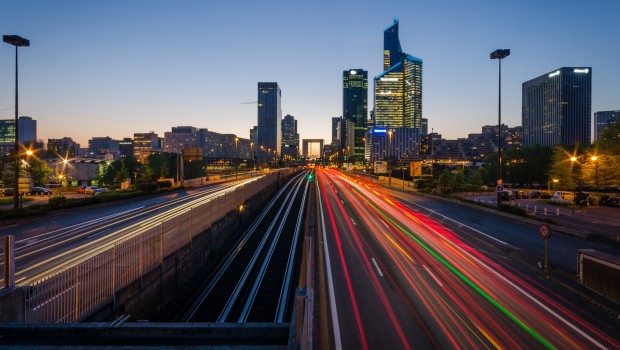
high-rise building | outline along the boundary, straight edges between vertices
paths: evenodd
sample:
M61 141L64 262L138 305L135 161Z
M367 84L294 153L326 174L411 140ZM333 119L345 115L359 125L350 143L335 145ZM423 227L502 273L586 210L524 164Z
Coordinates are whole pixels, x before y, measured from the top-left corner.
M77 157L79 155L79 151L80 145L73 141L72 138L66 137L60 139L48 139L47 147L47 151L59 157L64 159Z
M594 113L594 141L598 140L602 131L607 127L612 124L620 121L620 110L613 111L600 111Z
M88 141L89 145L87 155L88 158L99 158L106 154L111 154L115 156L119 155L119 141L106 136L107 137L94 137Z
M375 89L374 104L374 126L387 129L404 128L419 129L406 134L419 135L419 130L422 126L422 60L402 52L398 36L399 21L395 19L393 24L384 31L384 71L374 78ZM400 145L401 149L417 149L416 145ZM417 144L419 140L414 138L413 142ZM402 140L412 140L408 137Z
M522 88L522 121L523 131L522 140L524 146L538 145L551 146L558 144L572 145L576 144L589 145L591 141L591 93L592 71L591 67L563 67L523 83Z
M171 132L165 132L164 137L164 152L175 153L180 154L184 147L199 147L198 134L198 129L194 127L188 126L180 126L176 127L172 127Z
M343 72L343 120L352 123L352 140L348 139L348 133L344 130L344 137L341 138L341 146L346 147L352 147L350 150L351 155L358 161L362 161L365 157L364 153L364 135L367 129L368 109L367 93L368 87L368 72L362 69L350 69Z
M18 140L20 145L27 148L33 148L37 141L37 122L30 117L24 116L18 117L19 130ZM15 145L15 119L8 119L6 120L0 120L0 153L4 155L13 154Z
M134 153L134 147L133 138L124 138L118 142L119 148L119 158L125 158L129 155L133 155Z
M290 115L286 115L282 120L281 124L282 132L282 155L287 155L293 158L297 158L299 155L299 135L297 131L297 121L294 117Z
M281 126L282 113L281 110L281 91L277 82L258 82L258 125L257 129L258 133L257 141L258 161L263 162L274 159L281 154L281 145L282 141Z
M341 131L341 127L342 117L333 117L332 120L331 126L332 136L332 140L331 144L333 147L340 148Z
M133 148L134 156L141 162L145 161L147 157L151 154L161 150L161 147L159 147L159 138L157 134L151 131L147 133L134 133L133 140Z

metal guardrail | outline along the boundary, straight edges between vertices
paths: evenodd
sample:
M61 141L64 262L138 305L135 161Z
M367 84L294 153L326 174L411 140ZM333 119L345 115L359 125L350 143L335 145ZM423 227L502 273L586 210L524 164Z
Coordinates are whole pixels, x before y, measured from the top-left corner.
M274 173L223 194L206 203L189 209L176 215L172 215L155 226L137 228L95 254L68 266L60 266L47 276L30 282L23 286L25 290L25 322L75 322L105 303L111 301L117 291L135 281L144 274L160 265L166 256L191 243L193 238L210 228L212 224L225 217L227 213L234 211L239 203L243 203L252 197L269 184L279 180L278 174Z

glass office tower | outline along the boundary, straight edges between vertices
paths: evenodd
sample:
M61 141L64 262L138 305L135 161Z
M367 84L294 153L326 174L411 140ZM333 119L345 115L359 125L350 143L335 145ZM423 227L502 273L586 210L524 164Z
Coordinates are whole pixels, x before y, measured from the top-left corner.
M281 128L281 121L282 117L281 106L281 91L277 82L258 82L258 125L257 129L258 155L258 159L261 163L273 160L281 154L281 141L282 137Z
M374 102L375 109L374 122L375 127L392 129L399 128L409 128L420 129L422 125L422 75L423 61L402 51L398 36L398 27L399 23L396 18L393 24L384 31L384 71L374 78L375 89ZM410 145L401 145L402 149L415 149Z
M364 134L367 129L367 114L368 110L367 103L368 77L368 72L362 69L352 69L343 71L343 119L352 123L353 127L353 140L348 140L347 134L341 135L341 148L352 147L351 156L354 156L356 161L362 161L364 158Z
M538 145L551 146L558 144L572 145L576 144L589 145L591 141L591 93L592 67L563 67L523 83L522 88L522 117L523 133L522 140L524 146Z
M289 156L295 159L299 156L299 134L297 131L297 121L294 117L290 115L286 115L281 121L282 137L282 156Z
M594 141L598 140L603 130L612 124L620 121L620 110L616 110L614 111L600 111L594 113Z

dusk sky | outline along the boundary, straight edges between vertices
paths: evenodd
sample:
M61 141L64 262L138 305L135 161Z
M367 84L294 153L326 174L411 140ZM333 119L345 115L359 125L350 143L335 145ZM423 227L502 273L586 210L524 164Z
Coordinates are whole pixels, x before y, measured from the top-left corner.
M571 1L547 0L496 1L492 0L381 1L133 1L4 0L0 9L0 33L21 35L31 41L31 47L19 48L20 113L38 121L38 139L71 137L85 148L89 138L107 136L117 139L132 137L134 132L156 132L161 136L173 126L188 125L249 138L249 129L257 123L257 105L241 103L257 101L257 81L279 82L282 92L282 112L296 117L301 138L322 138L331 143L331 118L342 115L342 71L358 67L369 71L369 111L372 107L372 78L382 72L383 31L397 17L400 21L400 40L403 51L423 60L423 116L429 120L429 126L447 138L466 137L468 133L478 133L483 125L497 124L498 61L489 59L490 52L500 48L511 49L511 56L502 61L502 121L510 126L521 125L521 83L564 66L593 67L592 112L620 109L620 0ZM4 42L0 48L0 119L13 119L15 49Z

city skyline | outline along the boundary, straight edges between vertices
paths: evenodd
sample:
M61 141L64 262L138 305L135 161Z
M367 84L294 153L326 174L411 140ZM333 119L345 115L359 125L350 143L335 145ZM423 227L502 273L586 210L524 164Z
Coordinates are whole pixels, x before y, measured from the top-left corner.
M617 101L619 72L613 61L620 51L614 43L614 10L620 6L612 1L596 1L584 12L575 1L540 4L530 1L512 5L452 2L448 12L437 6L396 2L380 7L369 4L292 4L275 2L265 6L247 2L234 6L185 1L181 6L147 2L92 4L68 1L51 4L34 1L10 1L5 8L12 16L4 18L0 26L3 33L21 35L31 41L31 47L20 49L20 114L39 121L39 139L71 137L84 146L89 138L109 136L117 140L137 133L153 131L161 135L175 125L188 125L248 137L248 131L256 122L256 105L242 103L255 101L257 81L277 81L282 89L282 113L297 116L301 139L316 138L331 140L329 128L331 118L342 113L341 71L357 66L375 76L381 73L383 31L397 16L400 20L400 41L407 51L425 59L423 117L429 119L429 127L449 138L461 137L497 120L497 62L488 59L488 54L498 48L510 48L512 54L504 63L502 74L502 121L509 125L521 125L521 84L557 67L568 66L593 66L592 93L592 112L618 109ZM14 50L5 44L0 56L0 119L12 119L14 99ZM533 24L542 21L546 24L543 36ZM575 26L575 18L589 25Z

